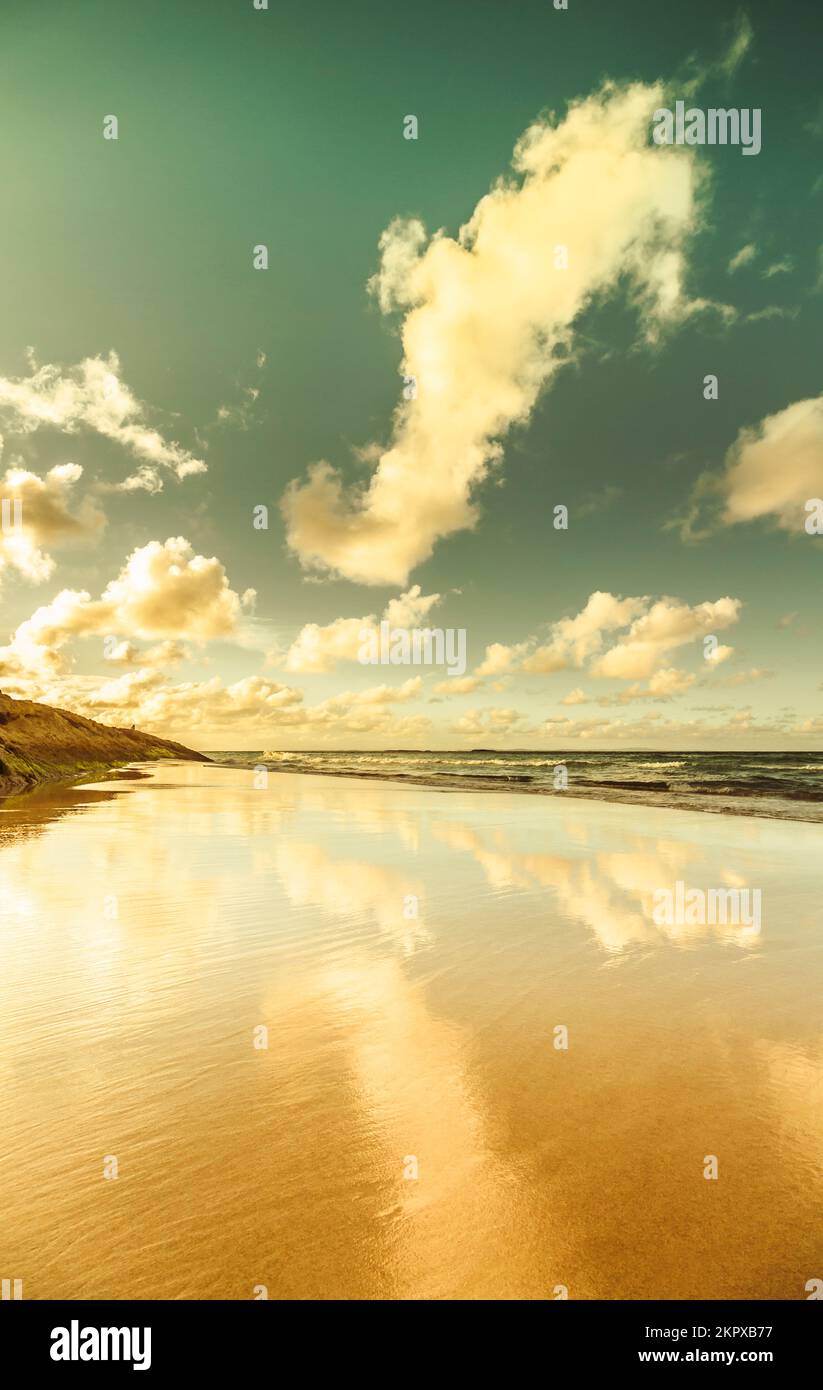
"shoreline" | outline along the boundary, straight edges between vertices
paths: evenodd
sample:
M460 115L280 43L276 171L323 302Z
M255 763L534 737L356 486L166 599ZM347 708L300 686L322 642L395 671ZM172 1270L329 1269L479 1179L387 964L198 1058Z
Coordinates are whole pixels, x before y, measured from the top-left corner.
M291 765L276 767L265 764L266 771L275 775L315 776L362 782L376 782L418 787L450 793L468 792L526 795L553 799L557 797L582 801L666 810L694 811L700 813L816 825L823 824L823 805L820 801L773 797L730 797L728 793L703 792L679 793L670 790L653 792L643 789L634 794L627 786L615 784L614 790L602 785L590 790L571 785L561 792L545 786L527 785L524 779L454 775L448 779L434 775L378 771L343 770L317 767L297 768ZM220 762L214 749L209 759L212 766L252 772L260 763L234 763ZM819 816L798 814L800 806L821 807Z
M143 776L137 770L141 765L152 766L165 763L196 761L211 764L212 760L207 755L185 756L187 749L180 752L155 757L127 758L91 763L78 764L74 769L63 768L58 765L46 771L36 770L31 773L0 777L0 803L12 798L28 795L46 787L73 787L96 781L109 780L109 774L127 773L134 768L134 777Z
M13 800L33 794L46 788L67 789L114 778L121 773L123 781L147 778L148 774L140 771L141 766L152 767L163 762L188 761L171 757L167 759L154 759L110 761L96 765L91 765L73 772L56 771L36 776L34 780L0 778L0 810L4 801Z

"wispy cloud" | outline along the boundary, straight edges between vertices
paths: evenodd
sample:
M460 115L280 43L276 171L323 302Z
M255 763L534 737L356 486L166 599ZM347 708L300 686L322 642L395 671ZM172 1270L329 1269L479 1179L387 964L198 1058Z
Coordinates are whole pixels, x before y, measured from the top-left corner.
M8 428L24 435L48 426L70 435L86 429L116 442L140 462L139 469L117 485L120 489L159 492L163 486L163 470L180 479L206 471L206 463L174 441L168 441L146 422L147 407L137 399L122 379L119 356L113 351L106 357L86 358L75 367L65 368L52 364L38 366L32 359L30 376L15 378L0 378L0 417Z
M747 243L733 256L729 262L727 269L731 275L743 267L750 264L756 258L757 249L754 243Z

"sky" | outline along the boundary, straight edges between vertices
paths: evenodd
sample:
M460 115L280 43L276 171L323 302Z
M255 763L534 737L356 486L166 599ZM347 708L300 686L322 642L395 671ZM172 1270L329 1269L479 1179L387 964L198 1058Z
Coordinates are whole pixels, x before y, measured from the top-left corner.
M0 497L8 503L0 538L0 689L100 719L165 734L201 749L441 747L823 749L819 621L823 499L823 100L818 89L823 23L816 4L742 6L697 0L675 9L644 0L437 4L195 2L6 1L0 13L3 291L0 318ZM760 111L760 146L656 143L654 111L688 108ZM465 635L465 671L411 661L373 665L361 659L382 621L391 633L429 627Z

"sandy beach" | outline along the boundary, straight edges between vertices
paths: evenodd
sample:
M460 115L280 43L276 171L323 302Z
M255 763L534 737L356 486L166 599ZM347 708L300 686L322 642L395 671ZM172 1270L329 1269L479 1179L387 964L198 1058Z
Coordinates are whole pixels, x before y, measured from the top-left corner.
M710 1298L797 1299L821 1267L823 1032L820 1025L819 832L814 826L569 800L466 793L295 774L272 775L262 789L245 770L177 764L146 769L146 779L43 792L0 808L2 1155L5 1272L24 1280L25 1298L426 1298ZM654 892L679 881L693 888L743 884L762 891L762 926L655 924ZM717 1179L703 1176L708 1156L717 1159Z

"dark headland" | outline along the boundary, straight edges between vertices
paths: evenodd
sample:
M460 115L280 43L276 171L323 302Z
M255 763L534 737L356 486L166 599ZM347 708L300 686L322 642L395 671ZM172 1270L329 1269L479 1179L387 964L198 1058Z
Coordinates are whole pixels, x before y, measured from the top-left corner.
M105 725L65 710L26 700L16 699L0 693L0 797L27 791L41 783L74 780L132 762L166 759L177 759L210 762L206 756L172 741L136 730Z

